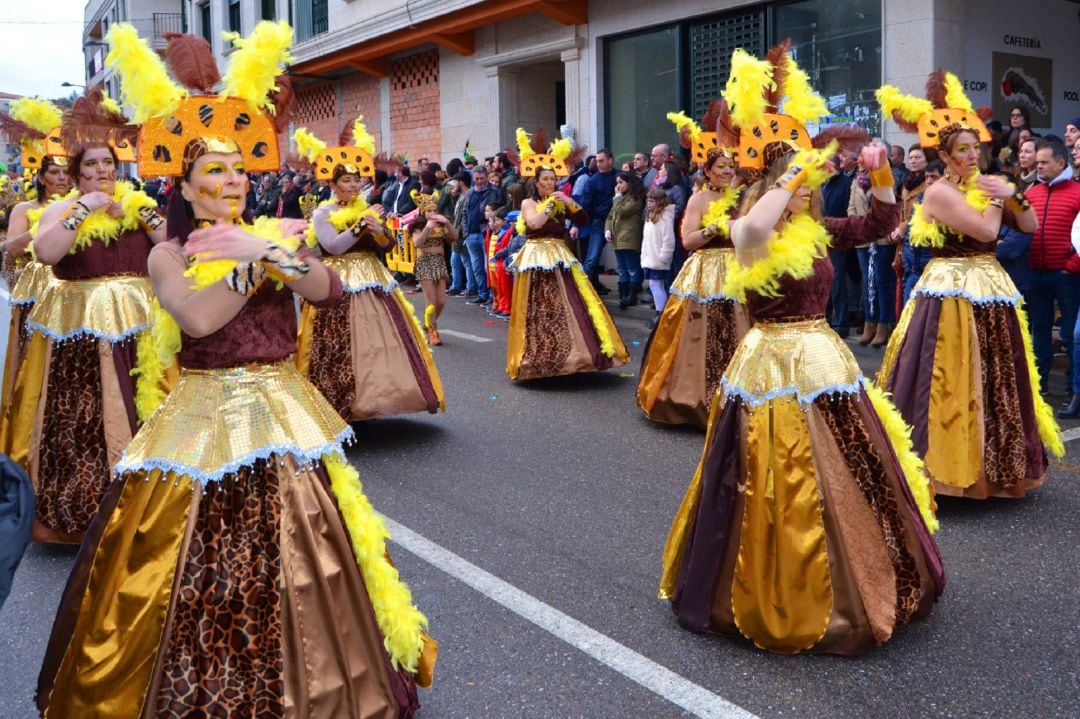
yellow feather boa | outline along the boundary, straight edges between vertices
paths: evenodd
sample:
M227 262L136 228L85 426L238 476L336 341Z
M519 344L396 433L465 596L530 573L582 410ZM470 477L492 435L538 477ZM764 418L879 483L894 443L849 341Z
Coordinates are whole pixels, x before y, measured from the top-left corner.
M161 388L166 369L174 364L175 356L181 349L181 335L178 323L155 299L152 306L153 322L151 329L139 335L136 351L137 364L131 373L139 378L136 389L135 404L140 421L145 421L163 401L165 394ZM225 278L237 265L236 260L217 260L200 262L196 256L195 261L183 275L194 279L193 290L201 290ZM299 247L299 239L294 236L285 237L280 230L280 221L275 218L259 217L253 226L245 226L246 229L278 245L294 251Z
M1033 346L1026 309L1022 306L1017 308L1018 323L1021 331L1036 417L1037 426L1040 436L1048 451L1053 456L1059 458L1064 457L1065 451L1060 428L1054 417L1053 410L1041 395L1039 391L1039 374L1037 369Z
M813 261L825 256L829 245L830 237L825 227L807 213L800 213L789 220L779 232L774 231L766 243L767 255L747 266L741 265L736 258L731 260L723 289L724 293L736 298L740 302L745 302L747 292L751 291L767 297L778 297L780 289L779 281L785 274L799 280L813 275Z
M27 249L32 257L36 262L36 253L33 240L37 236L40 225L40 220L47 206L53 202L61 200L72 199L77 198L80 192L76 189L72 189L66 196L54 195L41 206L33 208L27 211L28 229L31 239Z
M608 326L608 319L600 301L587 276L578 263L571 266L571 274L582 298L585 302L586 308L599 339L601 353L605 356L610 358L615 356L616 352L613 339Z
M99 241L107 246L124 232L137 230L141 227L140 210L144 208L157 208L157 202L127 182L116 182L112 197L113 201L121 205L122 215L119 219L107 214L106 208L100 208L91 212L79 226L69 253L73 254L90 246L95 241Z
M395 668L402 667L415 674L424 645L424 629L427 625L427 619L413 603L410 591L388 559L385 540L390 536L381 517L376 513L364 493L358 472L339 455L323 455L323 460L331 481L331 486L347 528L354 554L361 570L377 621L384 638L384 645Z
M542 214L549 205L553 207L551 218L557 219L563 215L566 209L566 204L555 199L550 195L547 199L537 202L535 207L535 211ZM519 216L515 226L518 235L524 236L527 228L523 212Z
M945 240L944 225L934 220L926 220L922 201L914 207L912 219L909 225L910 233L910 245L918 247L927 247L940 248L944 246ZM965 202L978 213L983 213L989 205L990 199L974 182L979 173L975 173L969 180L966 187L959 188L964 195Z
M911 436L911 429L906 423L885 392L872 383L867 382L864 386L871 403L883 426L897 456L904 476L928 530L933 533L939 529L939 524L935 514L937 508L929 481L926 475L924 462L915 451Z
M347 205L338 207L330 211L328 219L333 228L340 233L352 227L366 215L370 215L381 221L378 212L369 206L362 196L358 196ZM318 242L313 224L308 227L305 237L305 242L308 246L313 248L317 246ZM337 206L337 200L329 199L320 204L320 208L330 205Z
M721 197L711 202L708 206L705 214L701 222L702 227L714 226L725 237L730 237L730 227L729 223L731 211L735 206L741 193L741 188L727 187Z

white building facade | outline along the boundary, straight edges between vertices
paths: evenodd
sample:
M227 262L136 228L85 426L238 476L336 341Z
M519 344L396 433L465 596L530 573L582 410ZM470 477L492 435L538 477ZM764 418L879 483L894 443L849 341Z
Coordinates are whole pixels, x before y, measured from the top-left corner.
M363 114L381 149L446 161L470 143L479 157L511 145L516 126L556 132L563 123L575 128L577 140L595 148L609 145L619 157L676 138L665 112L681 109L698 116L724 86L731 52L738 45L758 54L785 37L791 37L797 58L839 121L854 121L905 144L913 139L882 119L872 93L883 81L920 94L929 71L941 66L964 79L973 102L992 106L998 119L1007 119L1011 104L1028 105L1036 130L1061 133L1066 121L1080 114L1080 66L1070 45L1080 22L1080 5L1070 0L792 0L769 2L733 0L645 0L635 3L610 0L182 0L182 17L189 31L209 38L222 61L228 50L220 31L232 29L246 35L259 19L288 19L298 31L292 71L301 103L297 122L329 141L358 114ZM90 0L110 5L124 0Z

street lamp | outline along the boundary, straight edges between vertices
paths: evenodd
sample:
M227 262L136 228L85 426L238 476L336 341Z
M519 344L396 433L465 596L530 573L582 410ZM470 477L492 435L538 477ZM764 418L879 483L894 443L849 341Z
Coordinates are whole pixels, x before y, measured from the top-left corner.
M72 83L66 81L61 83L61 87L85 87L85 85Z

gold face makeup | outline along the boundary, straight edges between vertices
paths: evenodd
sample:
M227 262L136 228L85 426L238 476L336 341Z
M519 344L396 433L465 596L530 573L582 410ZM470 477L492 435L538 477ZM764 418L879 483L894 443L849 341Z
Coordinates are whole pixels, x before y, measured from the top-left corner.
M181 191L183 196L191 205L196 218L211 220L225 219L234 220L242 214L246 206L248 179L243 160L239 152L223 153L212 153L207 153L196 159L189 173L189 179L182 182Z
M78 170L78 182L80 191L84 193L96 191L111 192L115 181L116 166L110 149L106 147L87 149L80 162Z

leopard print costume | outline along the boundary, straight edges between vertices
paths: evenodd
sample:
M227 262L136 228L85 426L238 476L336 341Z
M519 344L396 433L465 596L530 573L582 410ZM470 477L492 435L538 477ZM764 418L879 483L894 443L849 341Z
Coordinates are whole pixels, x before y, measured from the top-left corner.
M709 407L733 354L738 342L736 335L735 303L727 300L707 303L702 307L706 315L705 372L705 406Z
M281 585L279 476L284 471L274 455L204 488L175 601L175 613L162 664L162 677L157 699L158 719L186 719L197 717L276 719L285 715L281 617Z
M861 422L859 410L855 405L856 401L870 402L865 397L860 400L823 395L814 402L814 410L824 418L847 464L847 468L856 481L879 524L896 577L897 605L896 625L906 624L917 610L922 591L916 560L907 547L903 523L900 517L896 497L887 483L887 469L881 459L871 450L870 436Z
M521 365L529 368L528 376L554 376L562 373L562 369L572 349L572 339L568 317L562 310L562 300L557 271L535 270L530 271L526 310L525 345ZM565 281L572 282L569 271L565 271Z
M347 294L345 300L332 307L317 310L314 316L308 376L310 380L347 423L352 420L352 405L355 399L356 387L351 349L349 317L351 302Z
M53 345L39 454L39 467L35 481L38 520L49 529L70 533L85 532L96 513L101 499L110 483L111 475L104 429L101 370L96 337L80 336Z
M1013 309L989 305L973 306L982 366L981 384L986 402L984 435L983 470L987 482L1005 491L1015 486L1026 478L1028 465L1024 438L1015 362L1011 346L1007 313Z

